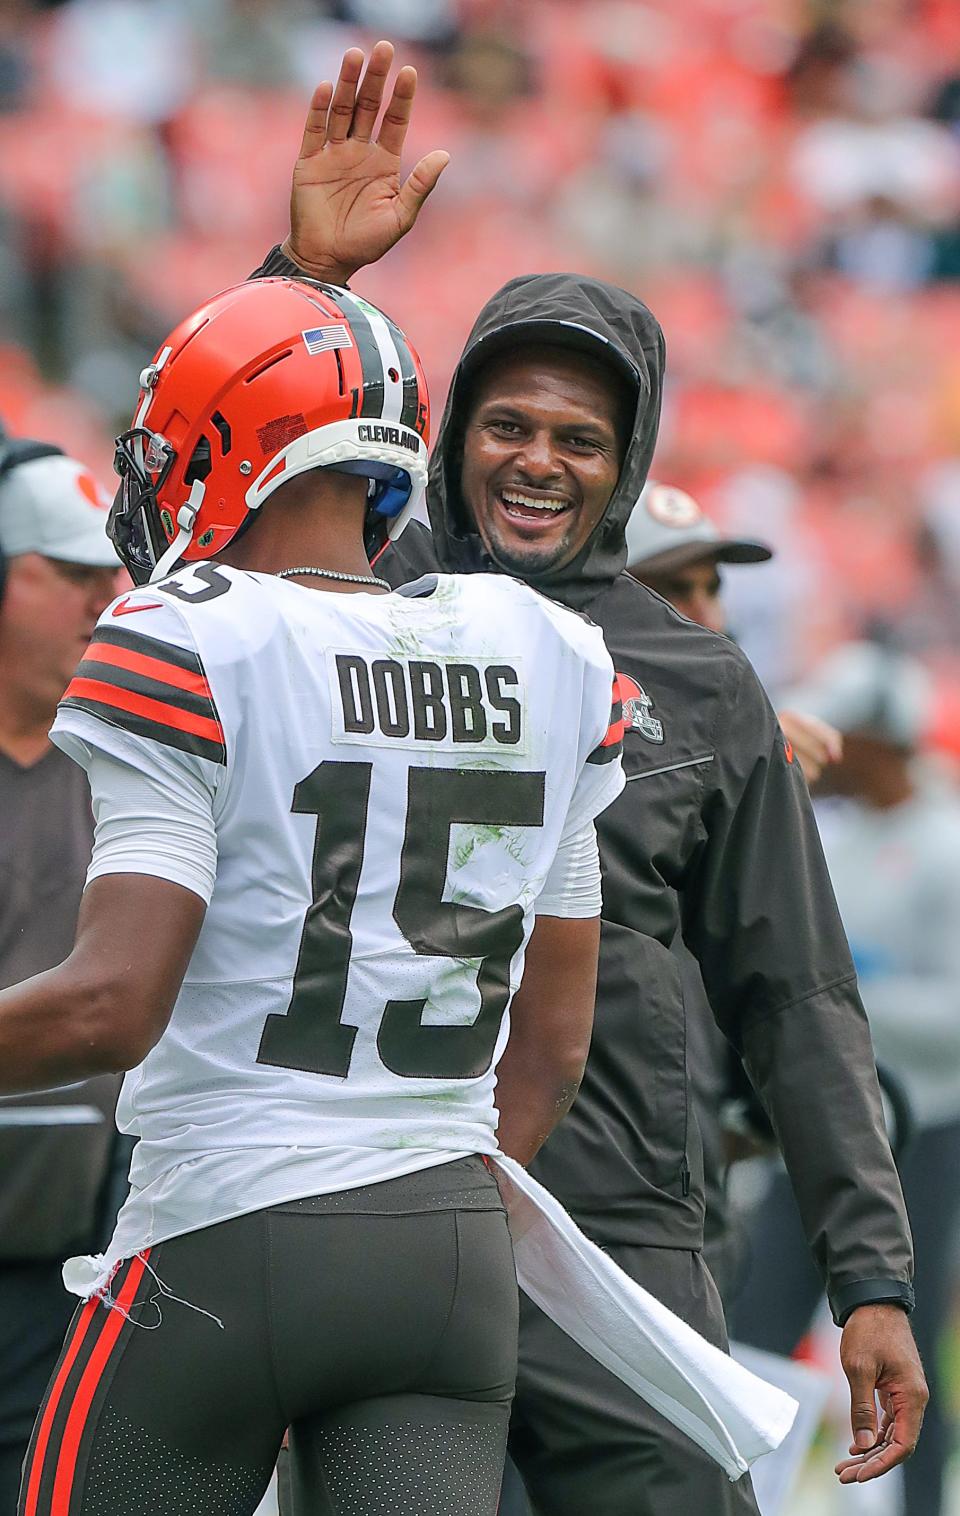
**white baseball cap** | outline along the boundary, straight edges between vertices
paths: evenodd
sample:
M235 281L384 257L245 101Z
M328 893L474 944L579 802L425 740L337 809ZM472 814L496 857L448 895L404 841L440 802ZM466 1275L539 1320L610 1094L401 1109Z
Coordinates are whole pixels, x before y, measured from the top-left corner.
M754 563L770 560L774 551L762 542L723 536L692 496L679 488L648 481L631 513L626 526L627 564L631 572L643 570L643 576L672 571L703 560L732 563Z
M111 496L82 463L64 455L48 455L17 464L0 478L0 548L7 558L33 551L54 560L96 567L119 568L119 559L105 531Z

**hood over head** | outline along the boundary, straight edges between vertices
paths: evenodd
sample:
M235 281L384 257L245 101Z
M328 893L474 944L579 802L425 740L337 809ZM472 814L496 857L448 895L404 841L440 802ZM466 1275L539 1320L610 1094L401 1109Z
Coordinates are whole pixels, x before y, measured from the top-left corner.
M626 562L625 526L647 477L657 438L665 361L664 337L656 318L639 299L618 287L578 274L554 273L519 277L509 282L489 300L477 318L453 378L431 460L427 498L435 552L443 569L452 572L497 571L499 566L489 558L466 510L460 487L463 428L476 374L500 353L536 344L584 350L605 363L637 392L633 429L617 483L605 513L578 554L557 570L529 578L531 585L564 604L580 608L622 572Z

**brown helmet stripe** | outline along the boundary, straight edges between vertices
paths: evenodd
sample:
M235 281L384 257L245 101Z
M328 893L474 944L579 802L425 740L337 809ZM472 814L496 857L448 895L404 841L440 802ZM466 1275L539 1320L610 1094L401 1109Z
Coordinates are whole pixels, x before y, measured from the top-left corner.
M400 425L415 430L418 418L420 399L419 386L415 364L404 334L388 316L384 317L394 342L398 355L403 386L403 399L400 420Z
M383 362L378 344L370 322L360 303L346 291L331 287L329 293L346 315L360 357L363 379L356 415L381 419L383 415L385 392Z

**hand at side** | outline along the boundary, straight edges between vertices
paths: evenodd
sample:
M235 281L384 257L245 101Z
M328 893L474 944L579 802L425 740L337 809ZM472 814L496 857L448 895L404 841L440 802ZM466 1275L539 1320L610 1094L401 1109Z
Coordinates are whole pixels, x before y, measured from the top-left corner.
M898 1306L889 1304L864 1305L853 1311L843 1330L840 1351L842 1365L850 1386L853 1439L850 1458L840 1462L835 1470L842 1484L867 1481L879 1477L907 1459L915 1449L929 1395L920 1359L907 1316ZM883 1411L878 1425L877 1398Z

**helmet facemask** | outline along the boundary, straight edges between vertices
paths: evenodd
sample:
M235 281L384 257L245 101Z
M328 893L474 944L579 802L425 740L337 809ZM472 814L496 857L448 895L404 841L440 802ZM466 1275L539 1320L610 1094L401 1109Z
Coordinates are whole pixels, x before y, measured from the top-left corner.
M108 517L107 532L119 555L137 585L147 583L169 542L162 529L158 496L175 462L177 452L160 434L143 427L135 427L117 437L114 467L121 481Z

